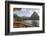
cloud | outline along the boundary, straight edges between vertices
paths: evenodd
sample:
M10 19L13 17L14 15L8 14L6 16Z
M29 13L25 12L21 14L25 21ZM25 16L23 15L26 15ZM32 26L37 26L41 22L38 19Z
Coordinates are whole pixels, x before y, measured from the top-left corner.
M21 17L24 16L29 17L33 14L33 10L30 9L32 8L23 8L19 11L14 11L13 15L14 14L15 14Z

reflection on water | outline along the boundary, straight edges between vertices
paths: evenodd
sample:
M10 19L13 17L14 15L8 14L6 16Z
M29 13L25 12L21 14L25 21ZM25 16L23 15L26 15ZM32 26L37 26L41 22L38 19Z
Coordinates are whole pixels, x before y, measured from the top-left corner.
M34 27L34 26L37 27L39 26L39 20L25 20L25 23L28 23L26 25Z
M14 28L26 27L39 27L39 20L25 20L23 21L15 21L14 24Z

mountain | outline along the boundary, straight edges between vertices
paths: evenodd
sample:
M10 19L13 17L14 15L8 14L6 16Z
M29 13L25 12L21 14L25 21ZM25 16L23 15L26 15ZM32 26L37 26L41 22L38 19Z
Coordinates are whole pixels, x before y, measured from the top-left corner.
M23 19L15 14L14 15L14 20L21 21Z
M14 17L19 19L22 20L22 19L25 20L39 20L39 15L35 12L31 15L33 16L28 17L22 16L24 17L20 17L15 14Z
M35 12L34 12L31 17L30 19L35 20L39 20L39 15Z
M32 14L33 15L27 18L24 19L26 20L39 20L39 17L37 13L35 12Z

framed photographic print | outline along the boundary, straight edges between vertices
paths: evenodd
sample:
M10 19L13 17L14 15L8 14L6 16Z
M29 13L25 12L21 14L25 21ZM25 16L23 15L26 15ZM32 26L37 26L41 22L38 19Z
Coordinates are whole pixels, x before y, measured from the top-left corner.
M45 23L44 18L45 14L43 13L45 12L44 3L40 3L36 2L38 3L34 2L24 2L12 1L5 1L5 35L9 35L22 34L27 34L40 33L44 33L44 21Z

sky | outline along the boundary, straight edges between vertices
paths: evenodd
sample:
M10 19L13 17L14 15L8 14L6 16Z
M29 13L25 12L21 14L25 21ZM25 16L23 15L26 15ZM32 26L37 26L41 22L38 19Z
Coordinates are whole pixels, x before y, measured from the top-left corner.
M33 10L30 8L22 8L19 12L18 10L14 11L13 15L14 14L15 14L19 16L20 17L24 16L29 17L33 14L34 10Z

